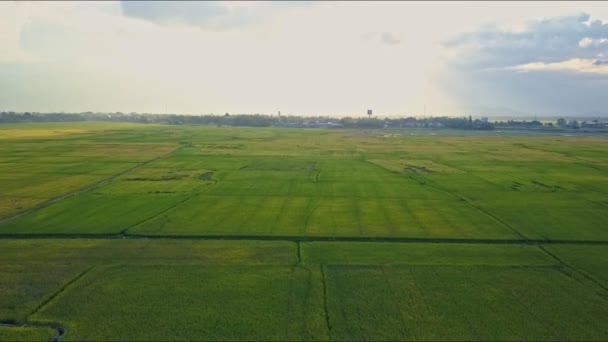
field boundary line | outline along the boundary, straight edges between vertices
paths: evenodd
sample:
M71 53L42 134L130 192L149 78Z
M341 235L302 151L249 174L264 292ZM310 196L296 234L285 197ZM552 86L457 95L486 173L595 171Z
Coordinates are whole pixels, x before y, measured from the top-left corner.
M458 196L459 198L470 206L476 209L484 214L489 217L500 223L506 227L511 231L520 237L525 240L528 240L528 237L526 236L518 230L510 225L500 218L486 210L474 204L465 198L460 196Z
M172 205L160 211L129 226L122 230L119 234L122 235L126 234L128 230L129 230L137 226L145 223L174 208L195 197L198 194L195 194L179 201Z
M302 233L304 233L308 230L309 222L314 213L319 206L321 205L320 200L316 201L315 202L315 198L311 197L310 197L305 210L306 214L304 225Z
M550 251L546 249L543 245L538 245L539 249L552 258L565 268L581 276L594 284L608 293L608 287L585 272L574 267L564 261L559 257Z
M462 238L427 238L405 237L391 237L331 236L298 236L276 235L162 235L130 234L58 234L0 234L0 240L19 239L27 240L46 239L90 239L109 240L113 239L174 240L205 240L266 241L305 242L359 242L382 243L460 244L483 244L506 245L599 245L608 245L608 241L604 240L580 240L514 239L484 239Z
M296 253L297 261L295 265L293 266L297 266L301 264L302 263L301 252L301 245L300 241L297 241L295 242L296 246Z
M327 328L329 339L330 340L332 340L332 336L331 332L332 328L330 323L329 312L327 302L327 289L325 272L324 267L325 269L325 265L321 264L320 266L322 278L323 290L324 311L325 315L325 320Z
M94 266L88 268L81 272L75 277L62 286L60 289L48 297L33 310L26 318L26 320L29 320L31 316L35 315L37 313L52 301L58 296L66 290L73 284L75 283L90 271L96 267Z
M127 232L127 231L135 227L145 223L169 211L194 198L203 193L208 191L214 187L218 183L216 180L214 183L207 187L185 198L166 208L140 221L133 224L122 230L119 234L124 236Z
M479 206L476 205L472 202L465 198L465 197L435 185L429 184L429 180L421 176L419 176L425 180L422 182L411 176L409 177L419 182L421 185L429 187L445 193L462 201L466 203L466 204L499 223L505 227L510 231L518 236L524 240L529 240L528 237L523 234L518 230L510 225L500 218Z
M26 210L4 218L0 219L0 225L36 211L44 208L50 205L70 197L79 195L86 192L99 188L112 182L122 176L135 171L149 164L164 158L181 149L185 146L180 146L164 154L149 160L140 163L128 169L111 176L110 177L80 189L55 197L46 200Z

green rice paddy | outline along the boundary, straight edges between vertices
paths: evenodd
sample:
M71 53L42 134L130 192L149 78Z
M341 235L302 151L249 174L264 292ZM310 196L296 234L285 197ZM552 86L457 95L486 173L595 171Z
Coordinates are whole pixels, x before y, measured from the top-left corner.
M515 134L420 130L385 131L217 127L87 123L0 125L0 340L338 340L608 340L608 138L600 135Z

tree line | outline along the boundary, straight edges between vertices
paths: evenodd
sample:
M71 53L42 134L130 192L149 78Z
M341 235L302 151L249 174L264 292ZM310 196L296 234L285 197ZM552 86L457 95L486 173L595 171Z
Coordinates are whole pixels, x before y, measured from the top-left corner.
M575 120L568 121L562 118L558 119L555 123L551 122L542 123L536 120L530 121L519 121L511 120L490 122L486 119L474 119L470 116L466 117L450 117L446 116L417 118L413 117L399 118L388 118L350 117L334 118L327 116L289 116L258 114L229 114L215 115L211 114L199 115L130 113L117 112L113 113L95 113L91 112L75 113L0 112L0 123L57 122L93 121L116 122L146 123L180 125L201 125L267 127L335 127L368 129L391 128L445 128L469 130L491 130L497 128L531 129L554 128L578 128L582 126Z

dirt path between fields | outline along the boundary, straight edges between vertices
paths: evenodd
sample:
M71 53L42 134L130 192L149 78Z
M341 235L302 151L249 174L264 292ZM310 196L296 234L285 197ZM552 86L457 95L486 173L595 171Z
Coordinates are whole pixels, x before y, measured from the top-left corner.
M369 237L347 236L340 237L324 236L297 236L275 235L156 235L134 234L0 234L0 240L7 239L97 239L105 240L118 239L170 240L214 240L257 241L276 241L299 242L359 242L392 243L445 244L484 244L509 245L608 245L608 241L602 240L580 240L514 239L485 239L463 238L426 238L404 237Z

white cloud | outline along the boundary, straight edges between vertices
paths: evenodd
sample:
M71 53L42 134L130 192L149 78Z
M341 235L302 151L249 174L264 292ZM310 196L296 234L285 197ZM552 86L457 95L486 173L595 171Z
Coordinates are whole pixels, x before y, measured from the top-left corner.
M379 114L418 114L426 103L431 114L458 113L469 100L442 86L443 80L453 66L449 61L466 59L481 64L473 55L463 54L464 48L446 49L440 43L459 33L476 30L485 23L493 23L503 35L526 35L535 29L528 19L543 15L547 18L586 11L597 17L608 17L608 5L590 2L529 3L373 2L316 2L310 5L284 3L240 2L213 3L157 13L140 9L127 15L119 2L64 2L0 3L0 43L7 52L0 53L0 88L7 89L0 98L2 104L18 110L48 110L50 104L57 110L163 111L166 104L170 110L188 113L271 112L357 114L371 106ZM548 40L542 54L555 60L539 59L537 55L505 65L521 65L539 61L550 63L571 58L598 58L601 47L580 48L577 44L584 37L597 39L603 35L586 33L575 36L568 46L588 52L589 56L558 55L565 50ZM36 63L36 86L26 85L33 75L24 68L14 67L10 63ZM522 56L522 46L531 48L539 44L532 40L520 39L510 56ZM471 44L475 53L488 46L500 46L501 40L495 36L491 41L481 41ZM553 35L562 35L570 26L560 24L552 28ZM459 88L472 81L468 75L455 81ZM223 8L212 15L204 10L209 6ZM588 30L597 28L595 20L586 19ZM153 2L152 6L178 6L173 2L159 3Z
M203 29L220 30L240 29L257 25L274 17L299 8L312 6L313 2L303 1L284 2L274 1L250 1L124 1L120 1L121 12L126 16L146 20L163 26L191 26Z
M509 21L505 22L502 22L497 24L496 26L498 30L503 32L510 33L520 34L523 33L528 32L530 28L530 24L529 22L517 21Z
M508 68L520 72L549 71L563 71L580 73L605 75L608 74L608 65L599 60L574 58L565 61L549 63L539 62L528 63Z
M578 43L579 47L583 48L596 47L604 45L608 45L608 38L602 38L594 39L587 37L581 39Z

